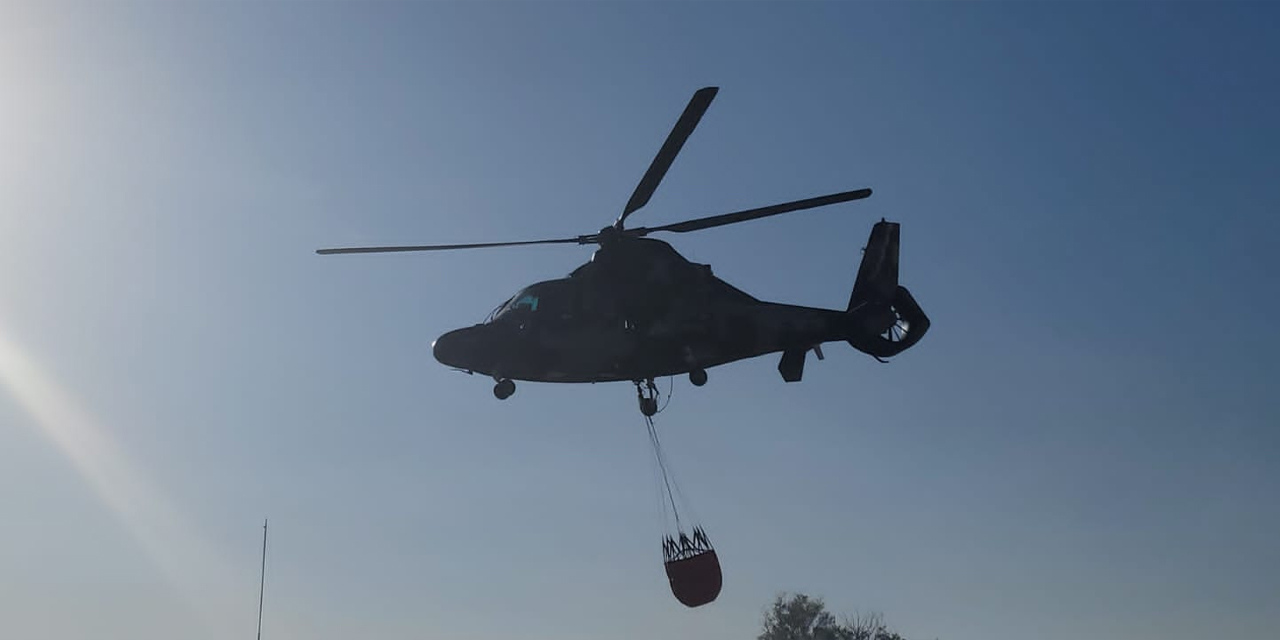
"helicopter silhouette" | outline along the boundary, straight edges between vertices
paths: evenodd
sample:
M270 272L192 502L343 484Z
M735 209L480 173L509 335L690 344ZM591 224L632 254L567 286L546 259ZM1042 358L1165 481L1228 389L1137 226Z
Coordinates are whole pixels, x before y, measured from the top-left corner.
M809 350L822 360L822 343L842 341L882 362L913 346L926 334L931 322L906 288L898 284L899 223L880 220L871 229L846 310L824 309L759 300L715 276L709 265L688 261L667 243L647 236L660 232L685 233L870 197L871 189L860 189L653 227L625 227L627 218L647 203L718 91L714 86L696 91L615 222L595 233L557 239L462 244L319 249L321 255L452 250L551 244L597 245L590 260L565 277L531 284L502 303L480 324L446 332L432 343L433 356L439 363L470 374L481 373L496 381L492 392L500 400L513 395L516 381L561 383L634 382L642 414L652 417L658 410L656 378L685 374L696 387L707 383L709 367L781 352L778 369L785 382L800 382Z

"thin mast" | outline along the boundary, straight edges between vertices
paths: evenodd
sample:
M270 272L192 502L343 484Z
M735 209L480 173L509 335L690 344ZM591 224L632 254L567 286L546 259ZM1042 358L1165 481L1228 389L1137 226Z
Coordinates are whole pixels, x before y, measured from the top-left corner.
M264 589L265 583L265 563L267 539L267 520L264 518L264 527L262 553L262 562L260 580L260 591L258 617L257 638L261 640L261 633Z

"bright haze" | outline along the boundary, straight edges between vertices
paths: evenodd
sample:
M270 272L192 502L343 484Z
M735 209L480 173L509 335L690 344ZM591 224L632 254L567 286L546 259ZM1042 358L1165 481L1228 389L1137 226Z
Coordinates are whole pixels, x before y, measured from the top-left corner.
M1280 10L1273 4L1177 3L241 3L9 2L0 7L0 622L4 637L73 640L249 637L255 631L262 518L270 517L263 638L614 640L755 638L763 608L781 590L822 596L835 612L880 611L906 637L954 640L1275 638L1280 635L1280 429L1280 295L1280 125ZM850 189L874 188L866 200L662 239L759 299L843 309L870 226L882 217L902 223L901 277L934 322L923 342L886 365L832 343L796 385L782 382L774 356L713 369L704 388L679 377L658 426L678 481L721 555L725 584L718 602L690 611L674 601L661 568L661 514L647 439L631 385L521 384L512 399L495 401L490 380L449 370L430 358L435 336L479 321L524 284L562 276L591 256L574 245L442 253L316 256L321 247L519 240L589 234L614 221L692 92L705 85L722 89L651 201L628 224L654 225Z

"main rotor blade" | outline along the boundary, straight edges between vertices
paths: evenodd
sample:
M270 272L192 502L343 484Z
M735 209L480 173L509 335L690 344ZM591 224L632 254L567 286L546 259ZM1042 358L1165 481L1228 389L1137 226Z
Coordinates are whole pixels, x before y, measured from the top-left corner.
M865 198L871 195L871 189L859 189L764 207L707 217L650 228L638 228L634 230L639 236L658 231L668 231L681 233L694 231L767 217L816 207Z
M696 91L648 169L642 178L615 224L620 228L624 220L633 212L644 206L648 202L689 136L693 131L718 91L718 87L706 87Z
M320 249L315 252L322 255L340 254L400 252L431 251L501 247L546 244L585 244L591 241L584 238L569 238L527 241L483 243L410 246L361 247L345 248Z

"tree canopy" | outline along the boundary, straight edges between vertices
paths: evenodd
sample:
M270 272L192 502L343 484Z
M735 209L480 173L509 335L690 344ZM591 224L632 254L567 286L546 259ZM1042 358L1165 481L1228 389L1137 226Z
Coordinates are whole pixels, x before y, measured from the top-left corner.
M876 613L855 615L838 619L827 610L823 600L803 594L780 594L765 613L762 631L757 640L904 640L898 633L888 630L880 614Z

